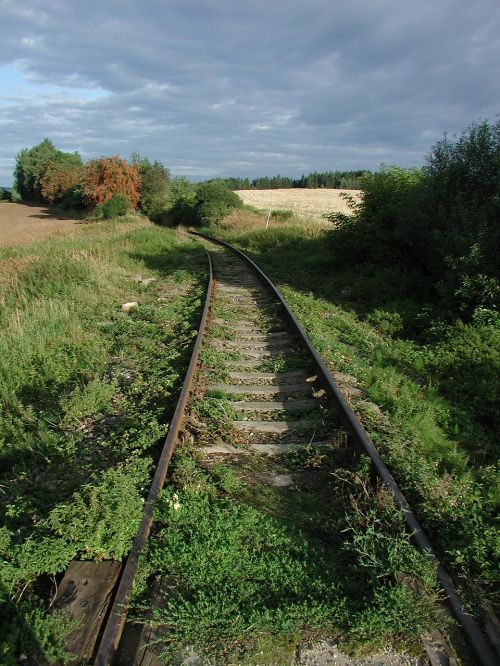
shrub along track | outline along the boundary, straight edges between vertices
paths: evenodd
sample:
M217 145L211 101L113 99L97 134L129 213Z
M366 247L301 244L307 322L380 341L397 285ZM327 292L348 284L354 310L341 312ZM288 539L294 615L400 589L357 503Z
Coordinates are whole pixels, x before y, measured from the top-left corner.
M175 445L180 442L185 449L196 447L202 469L219 477L218 491L245 497L254 508L265 507L276 519L287 521L292 532L297 528L318 546L308 552L314 556L306 564L328 570L331 556L337 578L342 569L349 579L347 563L337 554L336 535L327 533L333 515L346 496L342 491L335 496L331 478L350 471L359 480L358 468L363 455L367 453L385 484L386 494L401 510L414 539L437 569L438 578L455 616L461 625L481 664L495 664L496 660L470 615L466 614L447 573L437 563L429 543L397 485L301 327L271 282L248 258L223 243L203 237L216 266L216 284L210 275L207 299L190 366L146 504L142 524L126 564L100 642L95 663L101 666L115 661L125 622L124 608L130 605L132 585L139 567L139 558L152 528L153 504L160 494ZM337 583L329 577L306 580L307 593L292 589L303 614L298 626L306 629L305 637L327 635L327 617L336 608L339 619L348 611L331 591ZM128 622L118 656L119 663L157 663L155 653L144 645L151 638L178 648L192 646L192 636L179 631L180 639L149 631L138 631ZM163 599L169 595L173 606L185 601L181 584L167 568L168 584L161 583ZM168 513L182 515L184 498L170 492L165 501ZM228 653L231 663L243 663L245 645L237 638ZM160 527L151 547L152 554L163 545ZM255 610L253 622L275 627L268 617L265 623ZM153 626L161 625L161 608L157 615L148 614ZM361 620L358 644L369 634ZM345 589L360 592L355 583L347 580ZM271 597L280 597L269 581L260 584L269 585ZM197 489L203 485L205 477L197 472ZM335 634L342 622L334 620L330 630ZM227 482L227 467L235 471L231 481ZM309 627L307 613L318 615ZM224 458L226 472L221 472L220 459ZM167 542L172 525L164 531ZM169 626L168 612L162 624ZM307 510L313 510L317 515L308 517ZM145 573L159 572L152 566ZM264 604L272 605L271 599L263 599ZM362 483L365 495L371 494ZM186 599L194 592L186 590ZM187 552L189 562L194 555ZM230 569L224 575L231 578Z

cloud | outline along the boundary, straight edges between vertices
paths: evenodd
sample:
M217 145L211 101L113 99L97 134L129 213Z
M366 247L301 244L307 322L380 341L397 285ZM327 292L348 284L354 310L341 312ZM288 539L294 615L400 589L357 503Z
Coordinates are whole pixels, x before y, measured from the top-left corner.
M8 183L17 151L48 136L63 150L78 150L87 158L105 154L129 156L136 151L162 161L175 172L200 176L220 175L297 174L313 169L376 168L381 161L406 165L421 163L425 152L444 131L457 133L479 118L494 118L500 109L496 70L500 57L498 0L447 0L412 3L395 0L353 0L343 5L325 0L235 3L225 0L150 0L141 4L127 0L79 3L74 0L3 0L0 28L0 81L4 93L0 102L0 183Z

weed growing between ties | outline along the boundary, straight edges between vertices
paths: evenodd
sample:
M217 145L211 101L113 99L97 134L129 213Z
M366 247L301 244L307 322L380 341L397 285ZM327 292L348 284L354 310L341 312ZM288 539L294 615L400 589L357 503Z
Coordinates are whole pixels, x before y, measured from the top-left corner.
M47 615L37 579L42 574L52 576L63 571L74 557L93 560L120 559L128 552L141 516L143 501L160 438L165 435L165 420L173 407L190 353L201 303L207 264L202 249L191 241L179 239L174 232L149 226L135 218L83 226L74 237L5 249L0 253L0 470L2 489L0 504L4 520L0 532L1 660L4 665L16 664L21 653L52 662L61 658L60 638L68 629L57 615ZM138 305L126 313L121 311L122 303L137 301Z
M309 449L275 461L249 456L229 464L215 464L207 468L185 451L178 451L174 460L173 481L156 506L155 532L142 565L142 579L154 574L170 581L161 603L147 622L165 627L162 642L163 656L169 664L176 654L189 648L206 657L216 658L218 663L290 663L299 642L331 636L349 650L374 650L391 643L412 650L423 631L444 623L436 602L435 570L410 543L401 518L385 492L372 483L370 467L362 458L355 467L341 468L351 457L345 448ZM265 483L266 477L291 472L304 480L298 487L280 488ZM133 614L138 620L149 607L147 594L138 593ZM417 579L425 594L415 596L411 582Z
M389 264L359 263L354 269L339 253L335 232L302 230L295 226L269 230L233 233L229 228L212 230L214 234L236 244L250 255L280 286L281 291L331 370L353 375L366 397L352 398L353 407L404 491L445 564L465 586L462 592L470 605L481 616L480 597L494 602L498 583L498 492L499 476L496 467L498 452L498 348L500 344L500 330L494 312L478 309L471 321L449 320L429 298L422 276L411 269Z

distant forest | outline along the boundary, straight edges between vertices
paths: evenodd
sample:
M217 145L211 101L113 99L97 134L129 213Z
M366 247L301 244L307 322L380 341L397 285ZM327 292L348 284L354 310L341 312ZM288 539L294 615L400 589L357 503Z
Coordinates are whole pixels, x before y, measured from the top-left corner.
M357 170L355 171L337 171L315 172L304 175L297 179L279 175L271 177L259 177L252 180L247 178L243 179L233 177L221 179L229 189L235 190L254 189L306 188L360 189L362 177L370 172L366 170Z

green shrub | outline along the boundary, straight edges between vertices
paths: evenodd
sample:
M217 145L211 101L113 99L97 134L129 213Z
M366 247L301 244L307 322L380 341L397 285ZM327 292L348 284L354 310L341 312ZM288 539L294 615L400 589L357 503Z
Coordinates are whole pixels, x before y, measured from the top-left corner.
M235 193L227 188L224 183L217 181L208 182L200 184L197 188L195 203L194 205L198 222L203 225L217 224L221 222L224 218L231 210L242 207L242 201Z
M55 507L50 514L49 523L52 530L74 546L74 550L79 551L81 559L121 559L129 550L142 516L143 504L140 494L140 488L147 484L149 465L147 461L137 458L132 463L108 470L91 484L85 486L73 496L72 501Z
M127 197L121 193L117 193L105 202L99 205L96 209L97 215L109 219L125 215L130 209L130 203Z
M6 188L0 188L0 201L11 201L11 190Z
M381 309L376 309L367 316L367 321L382 333L393 335L399 332L403 329L403 318L399 312L391 312Z
M285 209L284 210L278 209L271 212L271 218L272 218L279 221L286 221L290 220L293 216L294 215L293 211Z
M451 316L469 320L477 307L496 309L500 303L498 248L500 243L500 120L493 124L487 121L471 126L458 137L441 139L427 156L425 169L404 169L397 167L383 167L378 173L365 176L363 180L364 195L360 204L354 204L352 217L332 214L326 217L335 223L336 263L346 265L356 261L368 264L400 266L405 269L416 268L426 279L436 302Z

